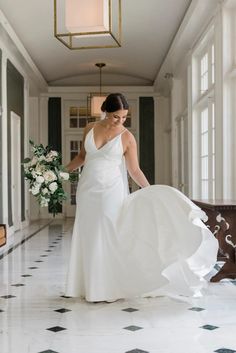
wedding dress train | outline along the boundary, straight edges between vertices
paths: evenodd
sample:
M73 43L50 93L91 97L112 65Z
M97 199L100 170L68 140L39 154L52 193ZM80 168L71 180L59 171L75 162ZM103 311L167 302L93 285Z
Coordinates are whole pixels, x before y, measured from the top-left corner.
M98 149L95 144L92 128L88 133L85 140L86 158L82 174L78 185L76 198L77 202L76 215L72 237L71 253L68 272L65 295L73 297L84 297L88 301L98 301L147 295L155 295L160 288L165 293L190 296L200 291L207 283L203 277L212 270L216 262L218 243L213 235L201 220L206 216L204 212L179 191L169 186L159 185L150 186L128 195L127 188L127 177L124 172L124 161L121 134L112 139L102 147Z

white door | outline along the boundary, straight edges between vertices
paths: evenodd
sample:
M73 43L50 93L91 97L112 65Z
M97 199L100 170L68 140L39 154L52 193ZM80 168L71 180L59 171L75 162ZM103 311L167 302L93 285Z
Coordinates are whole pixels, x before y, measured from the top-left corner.
M64 164L66 165L79 153L82 143L83 135L82 133L80 134L68 134L66 137L66 159ZM66 191L68 195L68 199L66 203L65 216L68 217L74 217L75 215L76 203L76 196L77 182L69 183L71 182L66 182ZM80 168L75 171L75 175L79 176L79 172L81 172L81 168Z
M21 136L20 131L21 119L18 115L11 111L11 167L12 173L11 180L12 202L12 215L14 231L20 230L21 220L21 158L20 154L21 148Z

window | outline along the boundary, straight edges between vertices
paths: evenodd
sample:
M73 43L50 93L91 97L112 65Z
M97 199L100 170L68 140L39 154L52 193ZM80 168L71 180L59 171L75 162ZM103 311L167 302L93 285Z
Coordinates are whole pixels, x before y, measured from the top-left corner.
M215 82L215 48L213 44L211 47L211 76L212 80L211 83L214 84Z
M212 39L207 41L205 37L193 57L193 70L192 77L193 85L192 89L193 97L193 124L194 128L192 132L193 136L193 176L192 180L193 192L193 197L203 199L210 199L215 198L215 107L214 100L215 78L215 47Z
M208 53L207 53L201 58L200 62L201 66L200 71L201 79L200 77L201 87L201 94L208 90L208 73L209 75L208 68Z
M198 120L197 122L199 126L199 135L196 141L198 145L197 147L199 152L199 162L195 164L195 172L198 176L199 183L196 183L199 185L199 189L196 193L202 199L215 199L215 121L214 102L209 101L207 105L202 107L196 117Z
M209 140L208 121L208 107L201 112L201 128L200 132L201 136L201 151L200 155L201 163L201 196L203 199L208 198L209 194L209 173L208 167L209 163L208 144Z
M215 47L212 43L205 47L203 51L197 56L197 60L199 64L199 81L200 93L198 98L205 94L209 89L211 89L215 82Z

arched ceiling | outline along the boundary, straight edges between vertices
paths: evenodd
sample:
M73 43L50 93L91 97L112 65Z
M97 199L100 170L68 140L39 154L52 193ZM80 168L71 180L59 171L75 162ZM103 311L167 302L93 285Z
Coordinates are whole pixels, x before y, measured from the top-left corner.
M192 0L122 0L122 47L109 49L69 50L53 36L53 0L26 0L22 1L8 0L0 0L0 8L15 31L38 68L49 85L56 86L97 85L99 81L98 69L94 63L103 62L107 64L103 71L103 85L139 85L148 86L152 85L156 77L173 39Z

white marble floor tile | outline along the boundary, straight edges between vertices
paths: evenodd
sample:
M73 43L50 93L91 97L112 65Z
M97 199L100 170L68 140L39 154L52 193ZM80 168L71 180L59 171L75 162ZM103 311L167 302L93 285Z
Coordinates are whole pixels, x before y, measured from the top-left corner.
M55 221L50 225L40 230L40 224L24 230L25 238L38 229L37 233L0 260L0 353L37 353L53 351L59 353L123 353L130 352L137 353L141 352L156 353L211 353L220 349L229 349L221 353L231 353L236 350L235 334L236 330L236 285L228 281L210 284L203 297L184 300L171 299L166 297L150 298L140 298L121 300L110 304L104 303L92 304L76 298L63 298L70 249L71 235L73 220ZM19 241L21 235L15 236L15 242ZM14 296L9 298L3 297L9 295Z

